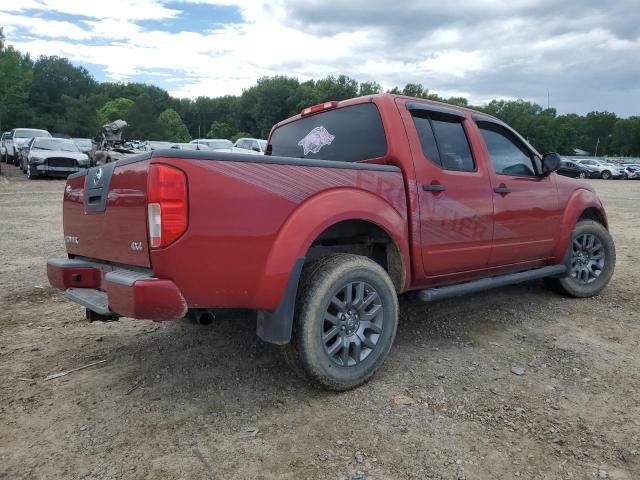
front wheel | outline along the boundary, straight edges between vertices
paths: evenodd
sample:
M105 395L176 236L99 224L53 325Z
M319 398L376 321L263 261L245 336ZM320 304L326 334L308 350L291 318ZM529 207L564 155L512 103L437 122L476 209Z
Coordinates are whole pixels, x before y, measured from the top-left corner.
M609 171L605 170L602 172L601 173L601 179L607 180L611 178L611 173Z
M587 176L586 172L580 172L579 174L579 178L582 179L586 179L587 177Z
M288 348L292 353L289 360L298 363L293 367L301 367L306 374L325 388L341 391L357 387L371 378L387 357L395 337L399 310L396 291L387 273L380 265L365 257L348 254L338 254L324 258L305 268L298 292L292 342Z
M39 176L36 170L33 169L30 163L27 163L26 174L28 179L35 179Z
M549 278L544 281L554 290L565 295L575 297L589 297L597 295L607 286L613 274L615 268L616 254L614 242L609 232L600 224L591 220L583 220L578 223L573 231L567 265L569 269L568 275L562 278Z

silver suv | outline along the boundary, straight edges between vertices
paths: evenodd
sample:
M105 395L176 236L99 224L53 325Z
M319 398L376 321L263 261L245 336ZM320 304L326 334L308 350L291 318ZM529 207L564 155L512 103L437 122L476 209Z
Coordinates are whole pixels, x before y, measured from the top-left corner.
M598 177L604 179L619 178L623 178L624 174L623 170L619 167L617 165L599 160L591 159L584 159L575 161L580 165L588 168L594 172L594 177Z

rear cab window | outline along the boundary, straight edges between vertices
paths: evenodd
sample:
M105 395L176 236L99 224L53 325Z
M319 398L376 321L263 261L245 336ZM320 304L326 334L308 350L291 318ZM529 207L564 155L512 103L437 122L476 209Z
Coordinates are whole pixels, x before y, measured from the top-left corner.
M276 128L270 138L270 154L276 156L350 162L355 162L384 157L387 153L387 142L383 125L377 106L373 103L363 103L329 110L302 118Z

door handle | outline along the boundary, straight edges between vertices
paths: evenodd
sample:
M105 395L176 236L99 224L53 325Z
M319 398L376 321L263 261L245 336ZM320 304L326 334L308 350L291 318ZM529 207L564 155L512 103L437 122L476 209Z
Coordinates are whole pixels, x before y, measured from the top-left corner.
M494 192L500 194L504 196L505 195L511 193L511 189L505 186L506 185L502 185L498 187L493 188Z
M438 192L445 191L447 187L443 185L439 184L423 184L423 187L422 185L424 191Z

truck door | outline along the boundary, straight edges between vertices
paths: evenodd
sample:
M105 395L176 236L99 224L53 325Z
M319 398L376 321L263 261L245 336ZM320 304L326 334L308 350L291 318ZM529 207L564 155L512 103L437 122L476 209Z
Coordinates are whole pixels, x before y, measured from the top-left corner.
M414 164L419 202L420 228L418 235L425 277L436 277L486 268L490 256L493 231L492 218L493 212L491 182L485 166L478 163L474 157L468 134L470 120L462 111L440 105L423 102L404 101L399 98L398 105L408 136Z
M489 262L490 267L499 267L530 262L541 262L553 256L553 251L559 234L562 211L559 206L554 175L541 176L541 157L515 131L495 119L478 115L473 116L485 145L478 154L486 156L485 164L490 165L494 214L494 226L493 247Z

